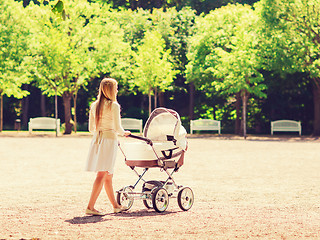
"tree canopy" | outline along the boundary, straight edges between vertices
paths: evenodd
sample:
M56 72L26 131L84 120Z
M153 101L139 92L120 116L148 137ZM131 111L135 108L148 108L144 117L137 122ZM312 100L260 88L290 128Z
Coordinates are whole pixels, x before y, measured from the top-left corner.
M259 71L261 67L259 56L257 55L258 49L258 41L256 29L257 17L250 6L238 5L229 5L220 8L200 19L197 25L197 35L194 35L191 41L189 56L190 61L187 67L188 68L187 75L188 80L193 82L197 87L201 89L205 88L228 94L235 94L239 93L242 99L243 105L242 117L243 121L244 136L246 136L246 107L249 96L254 95L257 97L265 97L263 90L267 87L263 82L263 76Z
M77 121L79 115L80 127L85 129L90 104L96 96L100 80L105 77L115 77L119 82L119 98L123 105L123 115L138 117L146 112L151 103L151 95L154 96L153 104L180 110L184 124L188 124L188 120L201 117L222 120L222 128L231 133L233 123L237 134L241 120L245 135L247 126L250 132L266 132L271 121L288 115L292 119L303 120L304 128L309 133L313 123L314 135L318 134L320 111L318 37L318 25L319 5L317 1L280 1L262 0L253 6L254 1L154 1L150 2L138 1L85 1L63 0L32 2L24 1L24 8L17 2L10 0L2 3L0 28L1 34L0 49L1 64L0 87L5 107L4 119L7 124L22 114L26 125L28 117L37 116L37 110L32 108L32 113L28 112L27 104L29 100L33 107L37 104L37 94L47 94L46 104L41 96L41 107L45 103L49 111L41 111L41 115L53 115L51 108L54 94L57 106L65 110L57 113L64 121L67 133L71 132L72 123ZM31 95L20 100L15 99L24 96L28 93L21 89L28 89ZM146 100L145 94L149 94L149 104ZM205 10L198 10L206 6ZM81 107L77 111L77 104Z
M134 82L144 94L148 94L149 98L149 115L151 112L151 95L157 96L158 91L164 91L172 84L176 71L173 70L173 65L170 61L170 50L165 50L165 43L160 34L156 31L147 31L143 43L143 44L139 46L136 54L134 54L134 58L136 66L133 70L134 78ZM156 106L156 100L155 102L155 108Z
M261 0L257 6L261 21L264 27L261 32L264 48L262 52L265 61L264 64L267 69L274 71L282 75L301 72L307 74L307 78L301 79L304 81L312 81L313 87L314 113L314 135L320 135L320 51L320 36L319 32L320 18L320 5L319 1L309 0L279 1Z
M27 26L24 21L25 13L20 3L10 1L0 0L0 6L1 4L0 13L0 87L1 104L0 123L0 132L3 128L3 96L5 95L9 97L12 96L19 98L26 96L28 92L21 89L22 84L27 83L29 80L24 73L23 68L20 66L23 64L24 54L27 48L27 40L26 38L28 30Z

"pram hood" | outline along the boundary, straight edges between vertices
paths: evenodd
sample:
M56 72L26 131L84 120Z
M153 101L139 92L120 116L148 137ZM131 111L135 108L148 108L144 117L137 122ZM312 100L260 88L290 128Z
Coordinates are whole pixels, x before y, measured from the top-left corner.
M180 149L186 150L187 146L187 142L186 137L187 133L184 127L182 126L179 114L175 111L171 109L161 108L156 108L150 115L145 125L143 132L144 137L152 140L153 141L161 141L159 142L173 141L177 147L182 148Z

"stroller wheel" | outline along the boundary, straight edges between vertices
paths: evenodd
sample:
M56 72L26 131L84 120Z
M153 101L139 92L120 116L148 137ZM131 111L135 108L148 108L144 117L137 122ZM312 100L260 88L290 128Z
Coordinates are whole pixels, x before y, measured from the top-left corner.
M143 200L143 202L146 208L149 209L153 208L152 201L152 191L153 191L159 187L163 186L163 183L159 181L152 180L144 183L142 188L142 192L145 196L146 199Z
M188 187L183 187L179 192L177 197L178 203L179 206L182 210L187 211L192 207L194 200L194 195L192 189Z
M134 192L133 191L131 187L129 186L123 188L117 192L117 203L127 208L127 210L131 208L133 204L134 200L132 193L131 195L130 193Z
M164 212L167 208L169 204L169 197L168 193L165 188L160 187L156 189L155 190L152 195L152 204L154 209L158 212Z
M143 202L146 208L150 209L153 208L152 203L152 199L144 199Z

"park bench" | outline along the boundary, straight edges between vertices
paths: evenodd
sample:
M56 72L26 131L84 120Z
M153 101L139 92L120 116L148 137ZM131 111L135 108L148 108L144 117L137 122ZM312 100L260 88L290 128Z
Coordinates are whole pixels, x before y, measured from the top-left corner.
M196 120L191 120L190 123L190 133L193 134L193 131L197 130L200 131L218 131L219 136L221 133L221 121L214 120L208 119L198 119Z
M276 121L271 121L271 134L272 136L275 131L288 132L299 132L299 136L301 136L301 123L300 121L288 120L278 120Z
M30 118L28 125L29 133L32 133L32 130L37 129L39 129L44 130L42 129L49 130L57 130L58 134L60 131L60 119L57 119L57 125L55 118L45 117L38 117L36 118Z
M142 119L128 118L122 118L121 121L122 127L126 130L136 130L140 132L138 133L142 133L142 127L143 123Z

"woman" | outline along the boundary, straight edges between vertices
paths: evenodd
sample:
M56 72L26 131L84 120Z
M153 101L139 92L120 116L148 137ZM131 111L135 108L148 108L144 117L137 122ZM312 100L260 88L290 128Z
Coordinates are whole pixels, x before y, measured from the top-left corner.
M106 78L101 81L99 89L99 94L97 100L91 105L89 117L89 131L94 133L94 134L89 151L86 170L97 172L96 178L94 182L90 199L85 213L89 215L105 215L105 214L96 210L94 206L103 186L112 205L113 205L114 213L118 213L122 211L126 210L123 206L119 205L115 199L112 183L112 179L113 175L118 143L117 138L117 134L127 136L131 134L130 130L125 132L121 125L120 108L119 104L117 102L116 98L118 90L118 85L116 80L110 78Z

